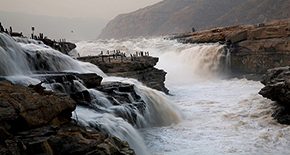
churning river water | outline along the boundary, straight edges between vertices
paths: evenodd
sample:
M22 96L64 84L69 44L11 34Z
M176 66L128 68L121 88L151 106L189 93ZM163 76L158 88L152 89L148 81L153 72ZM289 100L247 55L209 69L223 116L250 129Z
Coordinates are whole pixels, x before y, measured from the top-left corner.
M178 107L184 118L179 123L161 127L154 127L138 129L144 139L149 153L158 155L164 154L169 155L184 154L191 155L195 154L200 155L236 154L241 155L259 155L264 154L271 155L276 154L283 155L290 154L290 127L276 123L271 116L272 111L274 107L270 105L273 102L257 94L263 86L259 81L252 81L244 79L227 78L230 56L221 44L181 44L174 40L166 40L161 37L155 37L149 38L139 37L133 38L86 41L77 42L77 50L82 55L95 55L103 51L118 49L128 54L133 54L137 51L148 51L151 56L159 57L159 61L156 67L160 69L164 69L167 73L166 80L166 86L170 91L171 96L168 96Z
M271 116L273 108L271 101L257 94L263 86L260 82L226 77L230 72L230 53L220 44L181 44L174 40L167 40L162 37L142 37L118 39L81 41L76 42L78 51L81 56L98 55L101 51L114 50L119 50L129 55L140 51L147 52L152 56L160 57L156 67L167 72L165 85L169 90L170 96L143 86L140 82L131 79L114 77L107 77L97 66L75 60L36 41L18 38L13 39L6 35L0 33L0 78L4 78L12 82L26 85L40 83L34 72L38 71L96 73L104 77L104 81L120 81L135 84L140 95L146 103L148 108L144 117L137 112L138 118L137 125L132 126L123 119L114 115L114 111L119 111L130 114L126 107L112 105L101 92L93 89L88 90L93 98L100 101L99 112L77 105L76 114L81 125L102 126L101 130L115 135L121 139L127 141L137 154L174 155L180 154L189 155L217 155L221 154L242 155L290 155L290 126L282 125L275 122ZM80 91L87 89L80 82L76 81L75 86ZM43 85L48 89L54 91L51 85Z

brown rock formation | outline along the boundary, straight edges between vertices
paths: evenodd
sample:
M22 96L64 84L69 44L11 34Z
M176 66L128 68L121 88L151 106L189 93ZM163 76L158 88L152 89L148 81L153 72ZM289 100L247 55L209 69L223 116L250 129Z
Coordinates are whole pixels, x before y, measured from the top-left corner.
M92 63L96 65L108 75L111 76L116 76L123 77L132 78L136 79L144 84L149 87L167 93L169 92L167 88L166 88L164 84L166 72L162 70L157 69L154 67L158 61L158 58L154 57L147 56L135 57L119 57L115 58L111 57L91 56L87 56L89 57L82 57L78 58L78 60Z
M15 155L46 154L98 154L135 154L128 144L109 134L99 132L94 129L86 127L81 127L72 122L71 121L71 114L77 104L67 95L44 91L40 85L33 86L33 88L26 87L10 83L6 81L0 81L0 154Z
M53 121L54 118L58 123L63 118L70 118L72 112L75 108L76 104L68 95L60 94L56 94L51 92L47 92L47 94L41 94L37 93L32 89L28 88L18 85L13 85L6 81L2 81L0 85L0 89L1 93L0 94L3 106L4 107L1 119L6 120L10 122L9 124L13 126L19 126L12 128L19 131L36 127L44 125L49 123ZM10 117L14 115L16 117ZM69 117L63 117L67 115ZM7 120L6 115L9 119Z

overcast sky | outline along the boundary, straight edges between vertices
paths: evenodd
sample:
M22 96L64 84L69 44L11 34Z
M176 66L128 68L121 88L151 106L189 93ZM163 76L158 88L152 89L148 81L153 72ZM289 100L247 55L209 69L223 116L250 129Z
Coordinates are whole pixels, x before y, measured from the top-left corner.
M112 19L119 14L131 12L144 7L157 3L162 0L0 0L0 10L4 11L13 12L22 12L31 14L42 15L47 15L57 17L67 17L71 18L76 17L96 17L108 19Z

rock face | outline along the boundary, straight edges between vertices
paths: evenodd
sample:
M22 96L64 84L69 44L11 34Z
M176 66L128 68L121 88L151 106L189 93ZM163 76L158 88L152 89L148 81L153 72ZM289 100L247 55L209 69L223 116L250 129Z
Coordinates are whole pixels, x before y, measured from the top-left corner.
M111 57L89 56L87 57L82 57L78 58L78 60L92 63L96 65L108 75L110 76L114 76L132 78L136 79L144 84L149 87L157 90L162 91L168 94L168 89L164 86L166 72L164 70L160 70L154 67L158 61L158 58L154 57L147 56L135 57L119 57L115 58Z
M27 88L19 85L13 85L8 82L3 81L5 82L1 82L0 89L1 87L1 94L0 92L2 106L1 113L2 116L1 119L9 122L13 129L21 130L25 130L33 128L47 124L53 121L53 119L58 119L57 122L61 121L62 118L70 118L72 112L75 108L76 104L68 95L51 93L52 92L46 92L41 94L37 93L32 89ZM14 126L21 126L21 128L17 127Z
M266 86L258 93L265 97L277 102L276 104L276 108L272 116L280 123L285 124L290 124L290 72L290 66L286 66L286 67L275 68L273 69L269 69L264 76L262 81L261 82Z
M134 36L143 36L164 35L182 33L188 31L192 31L192 27L196 30L203 29L207 29L224 26L243 24L252 24L266 22L270 22L274 20L290 18L290 10L288 9L290 6L290 0L280 0L276 1L270 0L221 0L217 1L207 0L164 0L154 5L149 6L130 13L118 15L115 19L111 20L102 31L98 38L118 38Z
M0 154L22 155L39 154L91 154L135 154L128 144L109 134L99 132L94 129L86 127L81 127L71 121L71 114L76 106L76 102L69 97L69 95L64 94L60 94L44 91L40 85L32 86L33 88L26 87L10 83L6 81L0 81Z
M175 37L175 39L179 39L179 41L186 43L208 43L217 42L226 43L231 53L231 57L232 73L256 73L260 74L265 73L267 69L272 68L290 65L290 23L290 19L285 20L279 20L264 24L252 25L239 25L226 27L216 28L211 30L203 31L199 31L191 33L183 34Z

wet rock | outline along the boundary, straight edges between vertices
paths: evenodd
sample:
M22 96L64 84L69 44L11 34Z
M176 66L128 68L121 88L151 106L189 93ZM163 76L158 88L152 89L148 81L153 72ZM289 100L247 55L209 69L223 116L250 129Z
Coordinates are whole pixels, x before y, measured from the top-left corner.
M274 112L272 116L280 123L285 124L290 124L290 66L286 66L286 67L275 68L273 69L269 69L264 76L262 81L261 82L266 86L260 90L259 94L263 95L262 96L277 102L275 105L276 107Z

